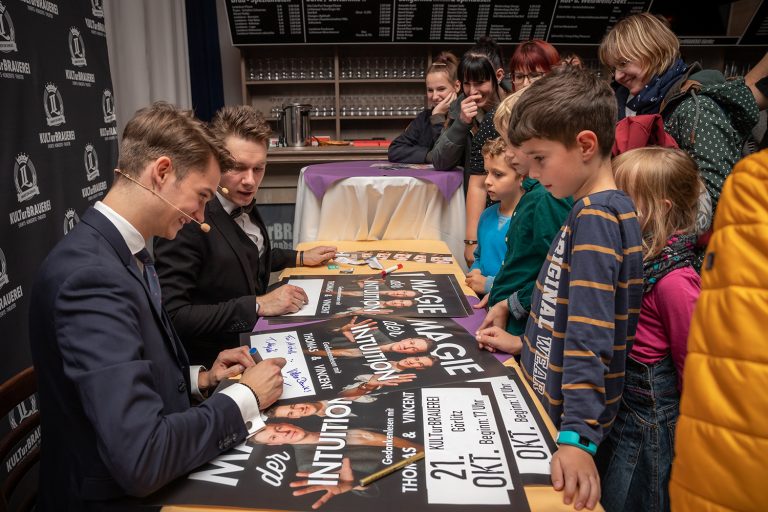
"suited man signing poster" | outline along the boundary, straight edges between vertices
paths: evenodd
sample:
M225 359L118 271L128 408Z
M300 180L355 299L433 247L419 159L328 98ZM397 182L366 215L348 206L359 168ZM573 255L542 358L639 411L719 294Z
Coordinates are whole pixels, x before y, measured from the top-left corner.
M116 178L106 197L87 210L79 223L56 245L41 266L31 293L30 336L32 354L38 377L41 418L41 452L38 511L137 511L135 497L146 495L222 453L264 427L258 411L272 404L282 392L282 359L254 364L245 348L227 350L218 355L210 371L192 366L161 305L160 286L144 241L153 236L174 237L183 225L193 221L199 230L205 203L213 197L222 168L232 166L230 155L193 114L160 102L136 113L125 127ZM241 382L203 401L203 395L226 377L243 371ZM191 408L192 398L202 403Z
M236 160L233 168L223 170L219 189L214 199L206 206L205 217L213 229L208 233L202 233L194 226L184 227L174 241L160 240L155 241L155 254L166 307L193 363L208 365L220 350L238 346L238 333L250 331L260 316L276 316L297 311L307 302L307 296L300 287L285 285L267 293L270 273L294 266L317 266L334 257L336 248L323 246L302 252L271 247L267 229L255 205L255 197L265 173L268 141L271 130L261 115L250 106L235 106L222 108L214 117L210 128Z

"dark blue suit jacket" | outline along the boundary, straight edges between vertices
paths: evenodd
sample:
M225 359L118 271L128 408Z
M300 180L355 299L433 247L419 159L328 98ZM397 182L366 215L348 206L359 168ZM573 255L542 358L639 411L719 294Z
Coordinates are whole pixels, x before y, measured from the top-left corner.
M122 236L106 217L91 207L79 224L54 248L43 263L32 291L30 314L30 334L32 353L39 380L42 443L39 510L113 510L133 507L130 496L145 496L245 439L246 431L238 406L227 396L215 395L196 407L190 407L188 359L164 312L154 307L142 275Z

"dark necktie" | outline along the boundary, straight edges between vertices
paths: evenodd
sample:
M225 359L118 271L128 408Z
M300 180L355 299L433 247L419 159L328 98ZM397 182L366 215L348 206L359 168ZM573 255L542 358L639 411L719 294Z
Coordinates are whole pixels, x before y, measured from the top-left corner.
M143 276L148 286L152 300L158 311L161 310L161 290L158 276L153 261L145 247L135 255L143 265Z
M231 219L235 219L244 214L250 215L250 214L253 209L255 205L255 200L243 207L235 208L230 214Z

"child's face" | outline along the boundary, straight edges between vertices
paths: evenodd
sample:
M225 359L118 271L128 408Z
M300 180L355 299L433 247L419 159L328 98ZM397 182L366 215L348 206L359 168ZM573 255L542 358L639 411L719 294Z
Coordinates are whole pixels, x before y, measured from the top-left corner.
M504 154L500 154L495 156L486 156L484 159L484 165L487 172L485 184L488 194L492 200L504 201L513 197L515 193L519 190L522 177L519 175L508 165Z
M512 168L516 173L523 177L527 176L529 171L530 163L529 159L521 152L519 148L510 143L507 136L507 127L502 125L502 134L500 135L506 146L504 155L507 166Z
M577 199L586 194L581 193L587 183L590 176L585 173L583 159L578 145L569 148L557 141L534 138L521 143L520 149L530 161L529 177L538 180L555 198L565 198L571 196Z
M427 75L426 79L427 97L428 103L430 108L434 108L435 106L453 93L455 93L458 88L458 80L455 85L451 83L446 74L441 72L434 72Z

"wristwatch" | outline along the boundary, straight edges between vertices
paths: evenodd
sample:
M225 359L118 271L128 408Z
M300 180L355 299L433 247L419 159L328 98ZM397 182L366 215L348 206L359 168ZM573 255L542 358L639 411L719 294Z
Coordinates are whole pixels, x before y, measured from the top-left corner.
M464 242L465 245L476 245L478 244L478 240L473 240L465 239Z
M579 435L576 431L560 431L558 435L557 444L575 446L580 448L594 456L597 451L597 445L584 436Z

